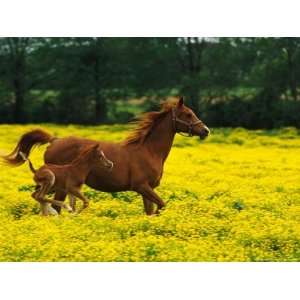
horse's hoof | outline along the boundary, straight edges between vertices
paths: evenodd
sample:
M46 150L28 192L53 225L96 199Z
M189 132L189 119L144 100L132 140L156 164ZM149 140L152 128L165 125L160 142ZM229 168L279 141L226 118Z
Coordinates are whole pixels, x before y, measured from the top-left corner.
M156 216L158 216L154 213L152 214L148 214L147 216L152 218Z
M64 207L67 211L71 213L72 211L73 213L73 210L71 206L67 204L65 204Z
M51 206L47 206L49 207L46 209L48 209L48 213L51 215L58 216L58 212L53 208Z

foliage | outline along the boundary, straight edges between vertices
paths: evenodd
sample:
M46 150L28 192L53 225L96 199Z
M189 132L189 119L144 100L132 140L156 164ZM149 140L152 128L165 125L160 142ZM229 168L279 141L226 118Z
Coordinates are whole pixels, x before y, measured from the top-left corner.
M165 166L165 171L161 184L157 191L167 203L166 209L158 216L148 217L143 214L142 200L134 192L110 193L98 192L85 187L84 192L91 201L90 208L79 215L71 215L64 211L60 217L42 217L38 215L39 207L30 196L32 189L32 176L27 165L16 168L0 167L0 261L300 261L300 230L299 226L300 206L300 140L299 131L294 128L249 131L242 128L230 129L213 129L213 135L203 142L196 138L176 137L174 145ZM91 127L44 125L42 127L58 136L74 135L97 139L119 141L126 137L129 127L121 125ZM0 146L2 153L10 151L20 135L35 126L21 126L1 125L0 130L1 137ZM35 166L42 165L42 157L45 147L34 149L31 157Z
M128 122L133 116L133 111L141 111L140 106L130 100L139 98L142 102L142 110L148 110L155 106L163 98L181 94L186 97L186 102L199 114L213 126L244 126L248 128L273 128L277 126L299 126L299 122L293 113L299 111L300 51L300 38L202 38L198 37L176 38L0 38L0 123L38 123L42 122L59 123L95 124ZM121 101L125 109L119 110Z

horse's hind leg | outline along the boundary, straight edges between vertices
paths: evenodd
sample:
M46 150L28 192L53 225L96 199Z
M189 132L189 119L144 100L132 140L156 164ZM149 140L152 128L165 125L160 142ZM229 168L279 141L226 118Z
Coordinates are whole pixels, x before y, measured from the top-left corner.
M52 207L50 203L47 202L43 204L43 206L44 204L47 210L48 214L56 216L58 215L58 212Z
M48 216L49 214L49 212L47 206L48 204L43 202L39 202L40 204L40 214L43 216Z
M46 200L45 197L50 191L53 186L55 182L55 176L53 172L49 170L46 170L39 174L38 181L37 183L41 186L32 196L38 201L40 202L42 215L48 215L49 213L53 214L53 211L49 210L49 205L47 204L50 202Z
M43 201L48 203L54 205L61 207L69 211L70 212L72 212L72 208L69 205L69 204L61 202L62 201L58 201L54 199L55 200L44 198L43 197ZM50 208L54 210L52 207ZM56 213L57 215L57 212Z
M50 214L54 214L56 215L58 214L53 211L55 210L51 210L49 203L45 198L46 194L50 191L51 187L52 186L48 184L50 183L46 183L42 188L41 190L37 195L37 200L39 201L41 208L41 212L43 216L46 216Z
M45 193L46 195L48 188L48 183L46 182L42 182L44 183L40 183L40 188L34 192L32 193L32 197L37 201L39 202L41 211L41 214L45 216L49 215L48 204L45 200L44 202Z
M50 204L54 205L61 208L62 207L69 211L70 212L72 211L71 207L67 204L60 201L56 200L47 199L46 196L51 189L53 185L53 180L49 181L48 179L47 181L45 181L40 190L33 193L32 196L40 203L42 215L48 215L49 213L53 215L58 215L58 213Z

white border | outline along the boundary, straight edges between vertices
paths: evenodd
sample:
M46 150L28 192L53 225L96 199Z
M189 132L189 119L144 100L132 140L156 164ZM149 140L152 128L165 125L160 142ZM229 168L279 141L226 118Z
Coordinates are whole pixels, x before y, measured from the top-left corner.
M0 36L213 36L300 36L299 15L299 1L225 0L211 0L206 2L199 0L176 1L172 0L112 0L106 1L96 0L74 1L52 0L28 0L24 1L11 0L0 3ZM0 294L3 299L44 299L133 299L206 299L252 299L298 299L299 289L299 264L247 263L200 263L153 263L149 264L141 263L127 264L129 263L61 264L0 263Z
M88 0L82 1L72 0L28 0L24 1L14 0L1 1L0 10L0 36L122 36L204 36L208 37L233 36L300 36L299 17L300 5L299 1L293 0L278 1L260 0L211 0L207 1L195 0L109 0Z
M0 279L1 285L0 294L2 299L40 299L46 300L61 299L103 299L107 300L112 299L148 300L159 299L206 299L237 299L241 300L268 299L299 299L299 264L295 263L163 263L33 263L4 263L1 264Z

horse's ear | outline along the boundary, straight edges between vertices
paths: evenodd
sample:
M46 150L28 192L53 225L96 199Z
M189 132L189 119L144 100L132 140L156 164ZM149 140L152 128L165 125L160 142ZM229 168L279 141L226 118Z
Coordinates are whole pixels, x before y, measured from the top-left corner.
M92 147L94 151L95 150L96 151L99 147L101 145L97 144Z
M181 108L183 106L184 102L184 100L182 96L181 97L180 96L177 104L177 108Z

